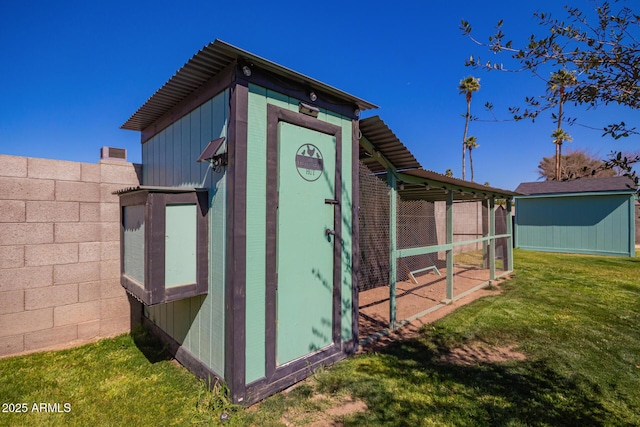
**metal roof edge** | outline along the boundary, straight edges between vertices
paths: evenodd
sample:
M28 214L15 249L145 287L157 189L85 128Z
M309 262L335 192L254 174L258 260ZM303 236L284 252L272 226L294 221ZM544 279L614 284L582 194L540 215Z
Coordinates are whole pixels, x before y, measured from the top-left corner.
M141 131L156 120L169 111L230 64L239 60L257 65L259 67L302 84L308 85L317 90L354 104L361 110L374 109L378 106L348 93L271 61L236 47L216 38L214 41L206 45L195 54L181 67L120 126L121 129Z
M520 196L522 194L516 192L480 184L447 176L434 171L423 169L416 169L412 170L404 171L402 173L411 176L435 181L454 186L468 188L468 189L482 192L491 193L512 197Z
M539 198L562 197L568 197L591 196L597 196L620 195L635 195L636 191L632 189L627 190L618 190L596 191L576 192L554 193L545 193L527 194L523 194L514 197L518 198Z

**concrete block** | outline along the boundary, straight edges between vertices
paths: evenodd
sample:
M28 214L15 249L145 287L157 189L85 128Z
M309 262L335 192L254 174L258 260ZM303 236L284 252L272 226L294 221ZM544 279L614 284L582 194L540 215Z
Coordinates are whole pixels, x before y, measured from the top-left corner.
M120 184L109 184L101 183L100 185L101 201L104 203L119 203L119 196L111 193L127 188L137 186L137 184L132 185Z
M100 280L101 272L101 262L85 262L81 263L76 263L61 265L54 265L54 285L55 285L96 281Z
M13 245L44 244L53 242L53 224L47 223L5 223L0 226L0 245Z
M18 268L24 266L24 246L0 246L0 269L11 268Z
M118 298L104 299L100 301L101 305L100 314L100 318L103 320L110 318L127 317L127 319L130 315L130 307L129 300L127 296L123 296Z
M131 186L135 186L139 185L139 179L133 164L130 163L100 162L101 170L101 182L106 183L110 183L123 184Z
M120 260L108 260L106 261L101 261L100 266L100 279L103 280L115 279L119 280L120 276Z
M77 202L40 201L26 201L26 222L76 222L80 219L79 210L79 203Z
M9 177L27 177L27 158L23 157L4 155L0 154L0 176Z
M0 337L0 357L7 356L19 353L24 351L24 340L23 342L24 335L20 334L21 335L16 335L4 337Z
M60 306L53 308L53 322L56 327L73 324L81 323L99 319L100 311L100 301L88 301L90 302L85 302L68 305Z
M58 243L83 242L100 242L102 238L101 233L102 233L101 224L96 222L97 223L56 223L54 228L55 232L55 242Z
M24 290L13 290L15 291L0 292L0 314L14 313L24 311Z
M101 280L101 299L118 298L118 297L122 298L126 297L126 292L120 283L120 279L118 277L117 279Z
M42 349L53 346L69 343L78 339L78 329L77 325L67 325L69 326L56 327L51 329L24 334L24 346L26 351Z
M53 180L5 177L0 177L0 199L7 200L54 200L54 190L55 186Z
M39 310L27 311L0 315L0 337L22 334L52 328L53 326L53 308L46 308Z
M80 163L76 162L57 160L38 158L28 158L28 177L32 178L61 180L70 181L79 181L81 177L80 169L81 171Z
M45 266L20 268L0 269L0 292L16 290L29 289L41 287L52 286L53 284L53 266L49 265Z
M85 302L89 301L100 300L101 294L101 281L94 281L90 282L82 283L78 284L78 302Z
M101 179L100 174L101 176L100 165L98 164L81 163L81 181L86 182L100 182Z
M51 265L78 263L78 243L58 243L58 244L54 244L31 246L25 246L25 266Z
M79 244L79 262L87 262L100 261L101 259L102 247L101 249L102 244L99 242L84 242Z
M99 335L102 337L110 337L119 335L130 332L132 327L131 320L129 317L124 317L120 318L115 318L111 319L101 320L100 325L100 331Z
M78 301L78 284L70 284L68 285L62 285L46 287L42 288L30 289L25 290L24 303L26 310L35 310L50 307L62 306L77 303Z
M85 340L93 338L98 336L100 331L100 320L95 320L87 322L81 323L77 325L78 331L78 339Z
M80 221L85 222L101 222L101 203L80 203Z
M55 199L58 201L69 201L92 202L100 202L100 184L91 182L58 181L55 187Z
M112 222L108 223L101 223L101 241L105 242L120 241L120 223L116 222Z
M26 218L26 214L25 201L7 200L0 200L0 223L7 223L24 222Z
M120 207L119 203L101 203L100 206L100 220L103 222L113 222L120 223Z
M120 260L120 241L118 240L116 241L105 241L101 243L101 260L105 261L108 260Z

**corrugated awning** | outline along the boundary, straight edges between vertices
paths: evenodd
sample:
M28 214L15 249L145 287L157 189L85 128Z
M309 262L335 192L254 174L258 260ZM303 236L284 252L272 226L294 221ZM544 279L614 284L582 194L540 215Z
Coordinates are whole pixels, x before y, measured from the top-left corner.
M313 88L354 104L361 110L377 108L377 106L333 87L270 61L233 46L220 40L216 40L204 47L197 53L181 68L122 125L122 129L141 131L174 107L206 82L233 62L241 60L255 65L265 70Z
M482 199L487 197L502 198L510 198L521 195L520 193L488 186L443 175L436 172L422 169L416 169L401 172L400 179L405 175L412 178L418 178L417 180L411 179L406 182L401 182L402 187L399 191L402 198L408 200L446 200L449 191L454 192L454 200L467 200Z
M379 116L372 117L360 120L359 127L363 137L367 139L375 148L376 151L383 155L386 159L390 161L396 170L401 170L423 168L420 164L409 150L399 139ZM374 154L368 153L361 145L359 157L373 173L378 173L386 171L385 167L372 158Z
M446 176L433 171L423 169L421 165L410 151L384 122L380 117L376 116L360 120L360 130L365 141L361 141L359 159L375 174L384 175L387 171L387 167L380 160L384 159L395 172L398 177L399 194L406 200L446 200L449 192L454 192L454 200L471 200L491 197L500 198L509 198L519 195L519 193L483 185ZM380 154L380 158L376 158Z
M209 191L205 188L183 187L175 187L153 186L138 186L134 187L129 187L118 190L111 193L117 195L121 195L135 192L140 191L146 191L152 193L179 193L198 192L202 192Z

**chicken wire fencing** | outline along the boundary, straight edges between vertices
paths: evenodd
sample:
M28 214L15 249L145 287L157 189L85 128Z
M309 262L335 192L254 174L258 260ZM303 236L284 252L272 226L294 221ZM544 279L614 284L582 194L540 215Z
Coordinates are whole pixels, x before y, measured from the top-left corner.
M447 274L453 275L453 297L470 291L491 279L488 241L484 240L490 233L489 200L455 201L453 208L453 270L448 272L446 266L446 252L442 250L418 255L402 256L402 249L425 248L446 244L446 201L404 200L399 194L396 199L396 247L400 252L396 266L396 286L390 286L390 186L382 179L361 163L359 171L360 187L359 231L360 247L360 269L358 273L358 283L360 314L360 334L365 337L388 327L398 321L415 318L442 304L447 298ZM508 238L497 238L494 269L498 274L507 268ZM494 235L503 235L507 232L506 222L511 218L503 207L498 207L495 211L495 226Z
M359 211L360 268L358 273L358 288L359 292L384 286L388 286L389 280L389 232L390 210L389 195L390 187L382 180L368 169L364 164L360 163L359 172L359 198L360 202Z

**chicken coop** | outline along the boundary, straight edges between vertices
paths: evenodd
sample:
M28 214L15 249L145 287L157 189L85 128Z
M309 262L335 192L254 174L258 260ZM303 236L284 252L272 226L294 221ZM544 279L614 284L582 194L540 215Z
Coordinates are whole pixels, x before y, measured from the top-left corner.
M144 304L144 324L172 346L177 360L203 378L219 378L227 383L234 403L251 404L306 377L317 367L330 364L356 351L358 343L354 257L357 252L358 115L375 105L218 40L200 50L126 121L122 128L142 132L142 186L120 191L122 226L122 285Z
M512 193L451 178L425 170L378 116L360 120L360 112L377 107L359 98L218 40L202 48L128 119L121 128L140 132L142 147L142 185L119 191L121 212L121 284L144 305L143 324L164 341L180 363L202 378L224 380L233 402L250 405L310 375L316 369L355 353L362 338L400 326L406 320L448 303L512 269L510 210ZM497 198L505 198L504 214L500 218L494 205ZM422 303L409 302L408 296L418 296Z

